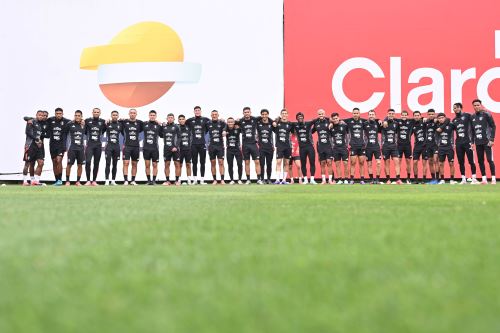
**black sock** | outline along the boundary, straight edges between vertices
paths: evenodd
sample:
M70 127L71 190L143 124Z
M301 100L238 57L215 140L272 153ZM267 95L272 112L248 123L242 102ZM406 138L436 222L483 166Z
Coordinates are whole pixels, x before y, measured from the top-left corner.
M77 182L80 182L81 176L77 176Z
M156 181L157 176L155 175L154 174L152 178L154 182L155 181Z
M124 175L124 181L128 181L128 175Z
M396 176L397 181L398 180L400 180L400 176L398 173Z
M166 182L170 182L169 177L168 175L166 178Z
M179 176L175 176L176 182L179 181Z
M132 176L131 179L132 183L133 181L134 183L136 176Z
M371 180L373 180L373 174L369 174L370 181Z
M151 179L150 175L146 175L148 183L150 181Z
M224 175L221 175L221 181L224 181Z

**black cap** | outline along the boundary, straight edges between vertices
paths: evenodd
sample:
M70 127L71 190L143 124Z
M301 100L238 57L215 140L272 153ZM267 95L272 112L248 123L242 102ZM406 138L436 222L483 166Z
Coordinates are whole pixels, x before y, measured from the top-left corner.
M445 113L438 113L437 117L442 117L440 116L445 117L446 117Z

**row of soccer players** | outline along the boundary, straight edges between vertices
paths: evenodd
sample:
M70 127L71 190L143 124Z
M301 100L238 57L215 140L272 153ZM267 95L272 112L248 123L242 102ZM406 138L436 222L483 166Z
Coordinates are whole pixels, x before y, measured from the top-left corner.
M464 113L460 102L454 105L455 118L451 121L440 113L436 120L434 110L428 110L428 119L422 119L420 112L414 111L414 119L408 119L408 113L403 110L401 119L394 119L394 110L390 109L384 121L376 120L374 111L370 111L368 120L361 119L359 109L354 109L352 118L341 121L336 113L326 119L323 109L318 111L318 118L306 122L302 113L296 115L297 122L290 122L285 108L276 120L270 120L268 110L261 110L261 117L252 117L250 108L244 108L242 119L227 118L227 123L220 119L217 111L212 111L210 119L201 116L201 108L195 107L195 116L188 119L181 115L178 119L179 124L174 124L174 114L169 114L166 123L161 124L156 119L156 111L150 111L148 123L136 119L137 113L135 109L129 110L129 119L118 120L118 112L113 111L110 121L101 120L99 108L93 109L93 117L83 121L80 111L75 112L75 118L72 122L62 117L62 109L57 109L55 117L43 121L44 115L37 114L37 120L28 122L25 159L30 166L43 155L43 137L50 137L50 148L57 185L62 185L62 157L65 150L65 136L69 137L67 180L75 160L78 164L77 185L80 181L82 165L86 163L87 184L95 184L100 160L102 135L106 134L106 179L108 184L110 168L112 164L112 185L116 176L116 167L120 154L120 134L124 137L123 155L125 184L128 184L128 165L132 162L132 184L134 184L139 156L140 132L144 135L143 152L149 184L154 184L158 171L157 164L159 159L158 138L164 138L164 158L167 181L163 184L169 184L170 161L174 161L177 185L182 164L186 164L188 179L191 180L191 160L196 183L198 159L200 163L201 183L203 183L206 152L205 134L208 134L208 149L215 183L217 163L222 184L224 180L224 155L227 154L230 178L233 182L233 163L235 159L239 168L237 180L241 181L243 159L248 180L250 172L250 157L254 160L259 183L264 183L265 169L269 183L274 150L276 150L278 183L286 183L292 144L290 137L293 132L298 138L301 172L300 182L307 183L307 159L310 166L310 181L314 184L315 164L315 150L311 133L318 132L316 147L321 165L322 183L333 182L332 158L338 177L341 173L341 160L344 165L344 179L338 180L352 183L357 163L364 184L364 161L368 162L368 172L372 183L380 183L380 151L384 157L386 179L390 177L390 161L393 160L396 172L396 183L400 183L400 157L406 159L407 183L411 172L412 158L414 178L418 179L418 160L423 159L423 182L429 169L434 183L444 178L444 161L448 159L452 184L454 176L454 132L456 132L456 147L463 183L465 183L465 170L464 159L466 154L471 167L472 182L476 183L472 144L476 146L480 168L485 183L484 154L490 164L492 182L496 182L491 148L494 140L495 125L490 114L484 111L479 100L474 100L475 115ZM376 159L376 174L373 176L372 159ZM90 176L92 159L94 163L92 182ZM413 153L410 137L414 136ZM346 163L350 154L351 167ZM40 135L30 135L30 129ZM239 146L241 134L243 146ZM277 143L272 142L274 133ZM224 150L224 136L227 145ZM87 141L85 150L84 137ZM380 148L380 132L382 144Z

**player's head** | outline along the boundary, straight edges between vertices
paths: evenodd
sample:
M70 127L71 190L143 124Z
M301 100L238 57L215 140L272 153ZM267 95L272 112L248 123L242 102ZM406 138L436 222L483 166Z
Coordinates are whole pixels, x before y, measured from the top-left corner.
M353 109L352 114L354 119L357 120L360 118L360 109L356 107L356 108Z
M119 116L119 115L118 111L115 110L111 112L111 117L112 121L116 122L118 120Z
M288 112L286 108L283 108L280 113L280 116L282 120L287 121L288 119Z
M213 121L217 121L219 117L219 114L217 110L212 110L211 114L211 118Z
M332 113L331 115L331 119L334 124L338 124L340 121L339 114L337 113Z
M59 107L55 109L55 117L58 121L59 120L63 118L63 109Z
M303 122L304 120L304 114L301 112L300 112L296 114L296 120L299 122Z
M156 121L157 116L157 112L155 110L151 110L149 113L149 121L154 122Z
M387 116L388 119L392 120L394 118L395 110L393 109L388 109Z
M322 119L320 120L324 119L325 115L325 111L322 109L318 109L317 114L319 119Z
M401 119L406 120L408 117L408 111L406 110L402 110L401 113Z
M230 129L234 128L235 124L235 122L234 118L230 117L227 120L227 125L229 129Z
M201 115L201 107L199 106L195 106L194 109L194 113L195 117L200 117Z
M180 125L185 125L186 119L184 115L182 114L178 116L178 121Z
M456 114L460 114L462 111L463 107L462 103L461 103L457 102L459 103L454 103L453 106L453 112Z
M371 110L368 112L368 116L369 120L374 121L376 118L375 110L371 109L373 110Z
M97 118L96 119L100 117L101 111L99 108L93 108L92 113L93 118Z
M250 118L251 115L251 111L250 107L244 107L243 110L243 114L246 119Z
M78 110L76 110L74 114L74 120L76 123L80 123L82 119L82 111Z
M167 122L171 124L172 123L174 122L175 118L174 114L173 113L169 113L167 116Z
M48 111L43 111L43 119L44 121L47 120L49 114Z
M435 119L435 110L431 108L432 109L428 109L427 114L428 118L431 120Z
M43 121L44 115L44 111L40 110L39 109L36 113L36 116L35 117L37 121Z
M473 107L476 112L478 112L482 110L483 110L482 101L478 99L474 99L472 103Z
M413 112L413 117L415 121L420 121L422 117L421 114L421 112L417 110Z
M445 122L446 117L444 113L439 113L437 116L438 122L442 124L443 123Z
M129 112L129 116L130 120L134 120L133 121L136 119L137 115L137 110L135 109L130 109Z
M266 123L269 117L269 111L266 109L262 109L260 113L262 118Z

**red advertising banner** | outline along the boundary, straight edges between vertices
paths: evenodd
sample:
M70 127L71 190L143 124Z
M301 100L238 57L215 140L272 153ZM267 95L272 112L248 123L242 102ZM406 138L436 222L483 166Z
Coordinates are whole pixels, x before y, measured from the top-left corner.
M360 107L364 119L370 109L375 109L379 118L385 117L388 108L393 108L398 113L403 110L426 112L430 107L453 118L452 105L457 102L463 102L465 112L473 113L472 100L476 98L481 99L485 108L491 112L496 123L500 124L500 14L500 2L496 0L458 1L447 0L443 1L425 0L412 2L389 0L370 2L316 0L310 1L286 0L284 16L285 104L292 116L297 112L304 112L308 118L313 117L319 108L325 109L326 113L338 112L342 117L349 117L353 107ZM494 144L494 153L500 154L499 144Z

